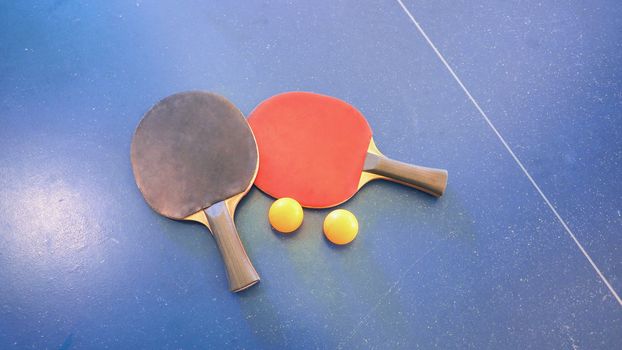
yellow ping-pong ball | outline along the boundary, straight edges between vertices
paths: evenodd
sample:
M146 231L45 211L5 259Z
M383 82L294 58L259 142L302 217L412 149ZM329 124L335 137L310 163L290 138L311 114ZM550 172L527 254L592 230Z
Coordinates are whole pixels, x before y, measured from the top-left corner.
M349 211L342 209L338 209L329 213L324 220L323 228L325 236L334 244L343 245L347 244L354 240L358 232L358 222L355 216Z
M295 200L291 198L280 198L272 204L269 210L269 221L273 228L282 233L290 233L299 228L302 223L304 214L301 205Z

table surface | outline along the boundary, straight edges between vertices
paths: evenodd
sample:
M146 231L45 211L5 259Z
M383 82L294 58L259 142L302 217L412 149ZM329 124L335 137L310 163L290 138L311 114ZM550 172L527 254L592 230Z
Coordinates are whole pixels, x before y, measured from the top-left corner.
M524 1L508 4L472 1L349 1L299 2L111 1L99 2L55 0L35 2L5 1L0 4L0 331L0 348L74 349L197 348L487 348L498 349L553 348L610 349L622 344L622 155L622 7L618 2L596 1L582 3ZM447 193L439 199L387 182L372 182L341 207L356 213L361 228L357 240L345 247L334 247L323 238L320 227L328 210L305 210L305 221L299 232L286 237L271 231L266 215L272 200L254 187L239 207L235 220L248 251L263 279L259 285L237 295L226 291L226 277L216 246L204 226L165 219L149 209L135 185L128 156L132 132L146 110L156 101L175 92L202 89L224 94L247 115L261 100L280 92L300 89L332 95L353 103L367 116L379 148L390 157L413 163L446 168L450 173Z

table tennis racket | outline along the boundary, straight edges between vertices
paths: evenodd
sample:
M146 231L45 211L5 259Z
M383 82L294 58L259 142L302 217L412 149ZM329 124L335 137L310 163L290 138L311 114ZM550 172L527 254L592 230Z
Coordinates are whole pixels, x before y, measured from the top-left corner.
M287 92L269 98L256 107L249 116L248 120L257 141L260 157L259 171L255 183L262 191L276 198L289 197L296 199L305 207L322 208L335 206L348 200L366 183L375 179L387 179L421 190L435 196L441 196L446 188L447 171L408 164L389 159L378 150L372 137L372 131L363 114L346 102L333 97L307 92Z
M207 226L214 236L226 267L230 290L236 293L257 283L260 279L241 242L233 220L235 208L240 200L249 190L257 173L258 163L258 152L254 136L243 115L234 105L221 96L206 92L186 92L170 96L155 104L145 115L136 129L131 146L131 161L136 182L147 203L158 213L171 219L197 221Z

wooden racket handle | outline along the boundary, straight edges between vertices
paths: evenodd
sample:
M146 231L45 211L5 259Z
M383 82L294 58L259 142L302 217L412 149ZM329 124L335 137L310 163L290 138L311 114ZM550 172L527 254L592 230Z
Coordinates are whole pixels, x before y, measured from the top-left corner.
M249 258L240 239L233 220L224 201L215 204L204 210L212 233L218 245L223 261L225 265L229 282L229 287L232 292L239 292L259 282L260 278Z
M448 174L446 170L423 167L400 162L378 155L368 152L366 157L364 171L386 177L390 180L409 186L413 187L432 195L438 197L442 195L446 188Z

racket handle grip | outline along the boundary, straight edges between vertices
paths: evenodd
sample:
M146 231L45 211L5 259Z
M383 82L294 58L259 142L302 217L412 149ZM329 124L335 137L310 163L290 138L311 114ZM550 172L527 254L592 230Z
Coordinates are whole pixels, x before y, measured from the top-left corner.
M447 171L442 169L429 168L420 166L413 165L393 160L386 157L367 152L364 171L383 176L391 180L420 190L434 196L439 197L443 194L446 188L448 175Z
M260 278L249 258L239 237L233 218L227 208L226 203L223 201L215 204L204 210L208 221L211 232L216 241L226 268L229 283L229 287L232 292L239 292L259 282Z

